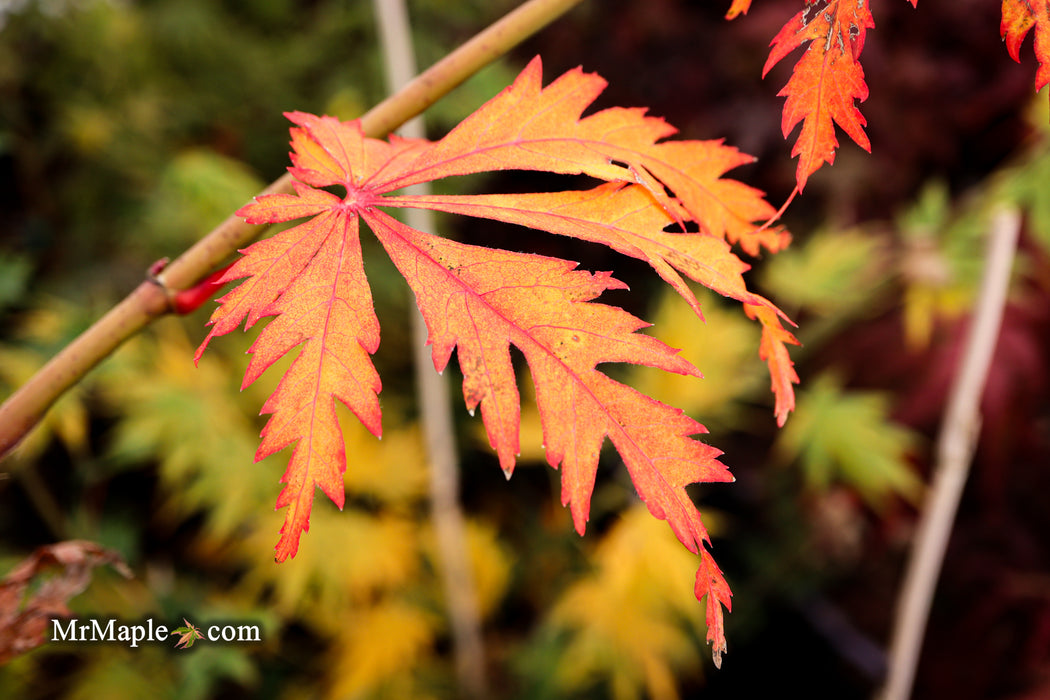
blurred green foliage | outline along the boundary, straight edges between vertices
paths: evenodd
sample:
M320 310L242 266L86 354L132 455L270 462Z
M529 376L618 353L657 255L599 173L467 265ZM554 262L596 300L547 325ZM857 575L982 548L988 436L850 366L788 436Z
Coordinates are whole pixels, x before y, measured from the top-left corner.
M166 647L46 646L0 669L0 697L343 698L455 697L454 675L436 545L427 514L427 479L410 380L406 288L366 240L366 265L383 325L383 345L375 358L384 379L384 439L379 443L346 413L347 504L342 513L320 498L298 557L279 566L271 559L281 519L272 509L287 453L252 463L263 419L256 415L280 374L280 367L240 392L247 337L217 345L194 367L192 359L209 307L188 319L165 319L126 346L61 400L0 473L0 560L5 570L36 544L77 536L121 550L137 574L130 582L102 572L72 606L82 616L261 623L263 644L199 644L187 653ZM0 394L5 397L135 283L154 259L178 254L286 167L287 109L356 117L382 97L382 74L369 3L326 0L154 0L143 2L29 0L0 8ZM802 235L792 249L760 264L760 284L799 322L803 348L793 354L803 375L798 410L779 437L773 429L767 376L756 355L757 331L730 301L700 292L706 325L674 294L650 300L651 331L704 371L704 380L631 367L623 372L639 390L685 410L707 424L741 483L695 492L705 505L738 605L728 620L731 646L758 634L769 601L820 594L824 585L854 566L870 524L919 496L925 441L893 417L894 395L850 386L835 366L834 348L877 314L899 313L911 344L928 343L938 322L966 310L974 295L988 208L1006 201L1024 206L1036 241L1050 242L1050 151L1045 134L1020 158L961 203L932 183L896 221ZM487 660L501 697L676 697L705 683L704 616L691 591L695 560L639 502L615 461L602 466L587 539L578 539L558 504L558 475L543 466L535 407L523 407L523 463L507 487L474 422L459 411L470 554L489 647ZM513 4L508 0L419 0L412 4L420 62L427 65ZM515 70L503 62L485 70L428 114L431 130L440 134L508 83ZM880 347L870 360L909 349L900 344Z
M917 446L917 436L890 420L889 396L871 392L845 392L832 375L822 374L800 393L796 414L778 438L778 447L788 460L802 464L807 484L818 491L827 491L832 484L846 482L873 507L884 506L889 495L898 495L918 504L922 491L921 483L907 457Z

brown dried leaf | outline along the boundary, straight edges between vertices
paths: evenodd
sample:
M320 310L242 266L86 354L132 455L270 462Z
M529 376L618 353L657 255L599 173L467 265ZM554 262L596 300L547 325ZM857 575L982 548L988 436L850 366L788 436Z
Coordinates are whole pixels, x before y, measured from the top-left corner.
M17 565L0 583L0 664L41 645L46 639L47 626L51 619L71 615L66 603L85 589L90 582L92 569L103 564L109 564L126 578L132 578L132 573L118 553L86 540L71 540L41 547ZM36 589L30 593L31 586L38 581Z

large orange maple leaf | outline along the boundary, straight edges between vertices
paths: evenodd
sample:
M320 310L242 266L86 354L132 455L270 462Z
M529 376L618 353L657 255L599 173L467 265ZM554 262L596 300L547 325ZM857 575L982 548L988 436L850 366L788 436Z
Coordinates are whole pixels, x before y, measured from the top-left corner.
M755 226L775 213L760 193L722 174L753 159L717 141L662 142L675 128L639 109L614 108L580 116L606 85L600 77L573 70L543 89L540 60L536 58L513 83L438 142L365 138L359 123L290 112L295 194L263 195L237 212L252 223L274 223L309 217L305 222L250 246L221 279L247 279L220 299L198 357L213 337L273 316L251 347L245 386L294 347L302 348L262 410L270 415L256 459L295 444L276 506L288 508L276 551L278 562L294 555L307 528L316 485L341 508L346 461L334 400L343 402L375 436L381 435L380 380L370 358L379 345L379 327L363 267L359 233L363 219L410 285L428 327L435 368L441 372L456 349L468 410L480 406L487 435L509 477L519 450L520 398L509 350L512 344L525 356L536 390L548 463L562 472L562 499L582 535L587 521L601 446L607 436L619 452L639 494L655 517L666 520L683 544L699 556L695 594L707 598L708 635L717 660L725 647L721 610L731 607L729 587L707 550L708 535L686 488L690 483L732 481L716 449L692 437L707 430L690 417L606 376L595 368L604 362L628 362L699 376L695 368L654 337L635 332L648 324L618 308L593 302L605 290L625 287L608 273L591 274L564 260L461 244L412 229L379 208L420 207L502 221L600 243L650 264L699 313L699 305L684 276L743 303L746 312L764 325L760 353L770 368L780 423L792 408L794 375L785 345L796 342L781 324L778 309L747 289L741 274L749 267L730 251L732 243L757 253L759 244L775 252L789 240L785 231L757 235ZM500 168L590 175L605 182L590 190L513 195L413 196L389 194L410 184ZM323 188L344 187L342 198ZM688 221L700 231L680 232Z

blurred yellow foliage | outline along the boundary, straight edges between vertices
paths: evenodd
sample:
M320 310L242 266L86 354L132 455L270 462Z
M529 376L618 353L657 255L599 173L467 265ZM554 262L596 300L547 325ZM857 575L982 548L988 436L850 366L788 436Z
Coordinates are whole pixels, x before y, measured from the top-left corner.
M144 698L155 697L171 686L173 669L164 660L162 654L151 648L130 649L109 647L102 653L96 656L95 661L78 674L78 678L70 693L63 697L67 700L96 700L103 698L114 700L140 700Z
M273 548L282 520L277 514L267 513L259 518L240 541L236 556L247 568L242 584L245 592L254 597L269 595L274 606L285 615L305 617L324 630L346 623L337 612L353 604L364 602L381 591L405 584L418 573L419 561L414 522L406 518L385 514L374 515L350 508L340 512L327 504L315 503L311 521L311 537L306 539L295 558L278 565L273 562Z
M68 107L62 121L67 139L77 151L86 155L94 154L102 151L108 147L118 132L118 126L110 117L109 111L100 107L74 103Z
M511 570L511 557L504 545L500 543L495 530L489 526L474 520L466 520L466 541L479 612L483 617L488 615L501 600L506 590ZM428 524L423 535L423 544L425 553L436 568L442 566L433 528Z
M14 343L0 346L0 387L4 398L31 378L50 358L56 348L63 346L72 337L80 319L74 308L56 299L46 299L36 308L24 316L13 334ZM71 454L82 454L87 446L88 412L84 402L85 395L90 389L90 379L70 388L48 411L37 426L33 428L17 447L14 454L19 461L28 462L37 458L53 439L57 439Z
M433 606L440 583L424 559L436 557L430 552L426 511L420 507L427 493L427 472L417 427L396 427L397 416L388 413L384 440L377 440L347 411L341 417L349 464L345 478L348 500L342 513L322 498L314 502L310 533L294 559L275 565L272 552L283 518L264 504L274 502L281 487L278 481L285 461L280 454L252 466L260 421L249 420L245 404L255 398L230 390L239 373L220 352L206 354L195 368L192 362L192 347L180 321L163 322L124 349L103 375L104 397L122 416L112 437L114 459L136 459L156 454L168 500L168 516L181 519L203 510L207 525L196 548L200 555L240 567L241 574L231 593L237 600L265 604L287 622L297 618L324 637L335 639L334 660L321 682L333 697L378 692L390 682L395 689L411 689L414 666L435 655L434 641L446 627ZM490 609L501 596L509 576L510 562L490 529L471 524L467 533L482 609ZM415 603L406 602L405 594L414 591Z
M439 621L418 606L396 598L383 600L373 606L349 615L343 620L330 655L331 684L325 697L334 698L377 697L400 698L420 698L419 690L407 670L415 667L431 653Z
M419 428L415 425L406 427L385 427L383 439L379 440L365 429L356 418L344 410L341 414L340 425L343 431L347 461L344 482L348 493L371 497L390 506L406 506L426 496L428 481L425 459Z
M601 540L592 558L594 571L568 588L561 596L547 623L572 635L556 671L558 685L567 692L582 691L598 681L606 682L616 700L628 700L646 695L657 700L672 700L679 697L675 678L700 673L702 648L696 641L705 635L704 613L694 596L691 584L696 567L696 557L683 548L666 525L652 517L642 503L633 505Z
M153 330L131 341L100 374L102 397L123 416L113 434L109 452L116 461L131 461L152 455L159 460L161 478L169 494L166 504L169 518L182 519L202 510L207 514L209 532L219 538L230 537L258 511L260 500L268 496L274 480L265 478L265 471L251 465L259 430L249 418L236 392L231 391L231 367L217 355L206 357L195 368L192 361L192 346L181 323L172 319L156 325Z
M632 366L628 383L642 393L684 410L704 422L714 415L724 418L733 413L735 400L752 391L768 388L768 378L756 357L759 340L759 329L736 308L731 308L719 297L705 289L695 292L702 305L706 323L701 323L692 310L675 294L668 291L663 293L650 320L654 326L648 332L673 348L684 348L679 354L703 373L703 379L680 375L641 366Z

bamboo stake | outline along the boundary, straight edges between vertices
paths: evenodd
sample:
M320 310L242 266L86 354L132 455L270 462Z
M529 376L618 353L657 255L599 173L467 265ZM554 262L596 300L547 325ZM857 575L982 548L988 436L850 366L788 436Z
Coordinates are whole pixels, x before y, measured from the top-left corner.
M896 611L889 660L888 679L879 696L883 700L906 700L910 695L937 581L979 433L980 423L980 402L999 333L1021 223L1020 214L1013 209L998 211L993 218L988 241L985 266L977 304L965 344L963 357L952 388L937 443L935 470L926 505L920 516L915 543L909 562Z
M427 344L428 329L418 308L412 308L413 361L423 430L429 464L431 514L437 538L439 564L451 626L455 667L460 690L465 697L480 699L488 696L480 615L469 557L464 517L459 504L459 463L447 380L435 372ZM410 81L416 70L408 13L403 0L374 0L384 54L387 60L387 86L393 93ZM418 230L434 233L436 229L433 211L411 208L404 211L405 223ZM400 131L405 138L426 138L423 116L408 120ZM406 194L427 195L432 191L428 183L406 188Z

